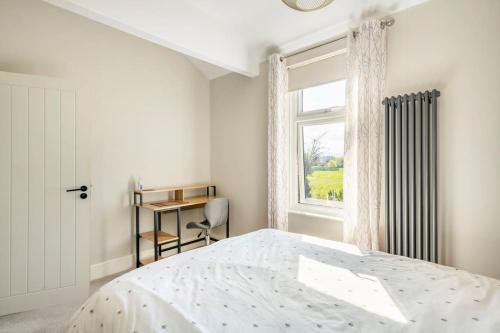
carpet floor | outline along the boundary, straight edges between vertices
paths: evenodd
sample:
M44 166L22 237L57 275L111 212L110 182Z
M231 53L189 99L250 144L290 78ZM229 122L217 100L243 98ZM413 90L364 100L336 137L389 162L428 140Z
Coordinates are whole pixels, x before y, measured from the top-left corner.
M41 309L24 312L3 316L0 317L0 333L56 333L63 332L64 323L71 317L81 304L81 302L76 303L67 303L53 306ZM115 275L91 282L90 289L90 294L92 294L105 284L123 273Z

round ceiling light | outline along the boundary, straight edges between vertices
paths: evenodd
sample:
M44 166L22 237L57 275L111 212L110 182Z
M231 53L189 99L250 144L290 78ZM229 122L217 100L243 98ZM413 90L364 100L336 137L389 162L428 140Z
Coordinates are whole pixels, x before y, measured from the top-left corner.
M317 10L325 7L332 3L335 0L282 0L286 5L293 9L304 12Z

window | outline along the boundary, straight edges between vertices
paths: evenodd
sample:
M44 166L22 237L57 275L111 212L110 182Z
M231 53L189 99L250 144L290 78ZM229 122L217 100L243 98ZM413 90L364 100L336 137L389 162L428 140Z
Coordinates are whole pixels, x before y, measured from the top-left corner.
M339 212L343 205L344 137L344 115L346 80L341 80L290 93L292 152L291 175L292 195L291 209L305 212L332 215Z
M346 81L342 80L318 86L305 89L302 92L302 112L309 112L313 111L329 109L333 107L341 107L345 106L345 87Z

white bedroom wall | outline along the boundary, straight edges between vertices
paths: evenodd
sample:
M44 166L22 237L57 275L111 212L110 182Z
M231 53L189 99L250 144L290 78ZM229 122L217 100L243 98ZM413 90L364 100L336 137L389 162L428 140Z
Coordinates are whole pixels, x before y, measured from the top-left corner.
M267 76L267 66L263 65L261 69L261 75L252 79L233 73L211 81L210 86L210 93L211 115L210 119L211 149L211 181L219 186L218 193L228 197L230 201L231 235L237 235L263 228L267 226Z
M434 88L441 91L438 112L438 212L444 238L441 245L441 256L446 264L495 277L500 279L500 263L496 254L500 253L500 116L497 100L500 89L500 19L500 0L434 0L395 15L396 24L389 29L388 44L387 94L391 95Z
M387 87L387 95L437 88L442 92L439 102L439 218L443 237L441 255L443 263L500 279L500 265L496 256L500 250L500 115L496 101L500 86L500 44L498 36L500 29L500 0L431 0L422 5L395 14L396 24L389 29ZM267 141L260 138L267 135L267 69L262 69L260 77L252 79L232 74L211 82L212 177L233 193L242 193L237 197L232 198L235 205L245 205L246 198L252 198L253 208L246 210L242 221L233 221L233 225L244 222L245 226L234 226L233 230L245 231L266 226L266 194ZM341 239L342 231L341 222L290 214L290 231L311 234L333 239ZM217 168L225 164L234 166L227 175ZM215 140L216 130L224 134L225 140Z
M130 192L136 177L141 176L146 186L204 182L210 179L209 90L209 81L182 55L164 48L60 9L38 0L1 0L0 5L0 70L65 78L85 84L89 90L88 106L92 121L92 208L91 235L91 263L95 264L122 257L121 262L129 263L133 247L133 225ZM198 210L183 214L185 221L201 216ZM143 215L143 227L151 229L152 215ZM148 249L148 244L144 243L143 248Z

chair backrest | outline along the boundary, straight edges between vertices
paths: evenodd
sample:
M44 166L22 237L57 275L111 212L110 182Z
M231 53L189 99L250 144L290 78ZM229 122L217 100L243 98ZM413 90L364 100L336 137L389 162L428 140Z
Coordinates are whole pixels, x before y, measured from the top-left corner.
M229 202L227 198L217 198L212 200L211 200L205 205L204 212L205 217L209 223L211 228L213 228L227 223L228 218L228 214Z

